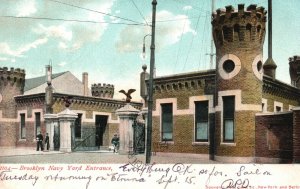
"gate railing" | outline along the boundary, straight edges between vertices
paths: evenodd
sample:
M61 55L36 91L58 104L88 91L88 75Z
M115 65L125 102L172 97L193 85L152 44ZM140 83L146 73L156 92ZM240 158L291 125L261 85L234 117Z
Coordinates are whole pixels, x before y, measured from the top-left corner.
M89 135L82 140L76 143L75 144L73 148L74 151L77 147L81 146L79 147L82 147L82 144L86 142L88 138L89 139L91 136L95 136L95 133L93 133Z

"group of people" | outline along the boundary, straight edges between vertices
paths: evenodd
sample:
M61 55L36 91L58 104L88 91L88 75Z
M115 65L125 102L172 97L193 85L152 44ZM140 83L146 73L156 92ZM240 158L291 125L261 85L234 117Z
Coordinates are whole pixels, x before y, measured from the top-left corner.
M39 151L40 148L42 152L43 150L44 152L44 143L46 146L47 151L49 151L50 145L50 143L48 133L46 133L45 139L45 141L43 136L41 132L41 130L37 136L36 140L37 142L37 146L36 150Z
M44 151L44 145L46 145L47 152L48 150L49 152L50 144L48 132L47 134L46 132L45 141L44 138L41 132L38 133L40 134L38 134L36 139L37 143L37 147L36 149L38 152L41 148L41 151ZM119 138L117 134L114 134L114 136L111 141L111 143L113 146L113 152L116 153L117 153L117 152L119 148ZM100 145L99 146L100 148Z

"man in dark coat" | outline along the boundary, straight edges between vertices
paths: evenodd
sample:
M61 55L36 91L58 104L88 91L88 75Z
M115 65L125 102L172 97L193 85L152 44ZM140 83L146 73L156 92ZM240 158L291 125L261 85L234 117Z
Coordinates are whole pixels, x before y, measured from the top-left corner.
M112 144L114 148L113 150L115 151L113 151L114 153L118 151L119 147L119 138L117 134L115 134L111 141Z
M46 133L45 142L46 148L48 152L49 150L49 148L50 146L48 133Z
M38 134L36 139L37 141L37 149L36 149L38 152L40 147L42 152L44 150L43 145L43 136L40 131L39 134Z

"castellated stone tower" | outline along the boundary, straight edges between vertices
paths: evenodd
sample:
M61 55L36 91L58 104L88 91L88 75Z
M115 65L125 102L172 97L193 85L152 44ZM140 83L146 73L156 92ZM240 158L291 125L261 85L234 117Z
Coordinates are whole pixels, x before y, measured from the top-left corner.
M255 133L255 113L262 111L262 78L263 74L262 61L263 46L265 35L266 13L265 9L252 4L245 10L244 5L240 4L236 12L232 6L227 6L226 10L218 9L212 16L213 35L216 48L216 103L215 146L215 158L223 161L250 162L254 161Z
M17 118L16 105L14 97L18 95L22 95L24 91L25 79L25 71L18 68L16 69L10 67L10 71L7 67L0 68L0 117L3 116L0 120L0 146L8 146L15 145L17 136L17 127L14 122Z
M290 57L289 60L289 65L290 65L289 69L291 81L291 85L298 88L299 90L300 88L300 56L293 56L295 57Z
M96 97L109 98L113 98L114 92L114 85L109 84L105 84L105 82L102 86L101 83L97 83L99 84L94 84L91 86L92 96Z

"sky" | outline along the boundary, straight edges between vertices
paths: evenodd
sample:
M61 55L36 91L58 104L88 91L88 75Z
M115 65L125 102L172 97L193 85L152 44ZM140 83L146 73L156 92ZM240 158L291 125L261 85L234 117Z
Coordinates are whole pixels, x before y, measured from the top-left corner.
M149 71L150 57L150 36L145 37L146 55L145 59L141 57L144 36L151 33L152 0L25 0L0 0L0 67L12 67L26 69L26 78L38 77L45 74L45 65L52 63L53 73L69 71L81 80L83 72L89 72L89 85L96 83L106 83L115 85L115 98L122 99L123 95L117 92L121 89L127 90L131 88L137 89L132 98L137 102L141 99L139 95L139 75L142 71L142 65L147 64ZM212 7L211 0L157 0L155 51L155 58L156 76L161 76L210 69L211 67L209 58L211 38L211 11ZM300 55L300 11L298 11L300 4L299 0L284 1L280 0L273 0L273 58L277 65L276 78L286 83L290 83L288 58L295 55ZM267 8L267 0L215 0L215 9L224 7L232 4L236 9L238 4L245 4L245 8L252 3ZM264 46L264 62L267 58L267 34Z

